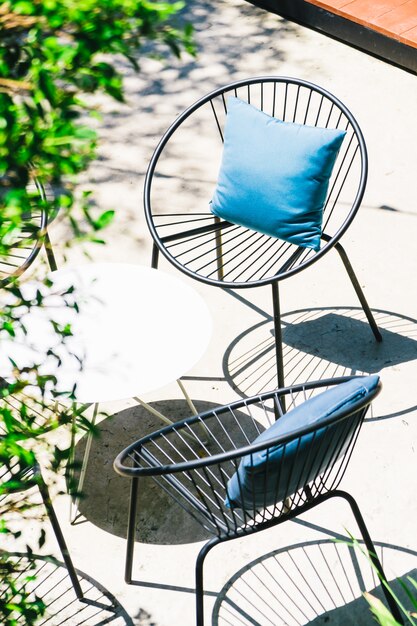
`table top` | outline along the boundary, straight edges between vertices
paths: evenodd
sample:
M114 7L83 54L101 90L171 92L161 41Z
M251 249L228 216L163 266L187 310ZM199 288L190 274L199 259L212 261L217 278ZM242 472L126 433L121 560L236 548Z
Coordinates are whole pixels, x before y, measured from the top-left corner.
M12 357L19 368L42 362L40 373L53 374L58 378L53 390L61 392L70 391L75 386L75 399L83 403L125 399L158 389L179 378L191 369L205 352L211 335L211 317L203 298L191 287L179 278L148 267L118 263L92 263L76 267L65 267L48 275L54 284L49 288L34 282L25 283L22 287L25 297L34 296L38 288L44 295L44 306L34 308L22 318L27 330L27 336L20 334L15 338L2 341L2 358L0 364L0 376L11 376L11 365L6 357ZM51 319L63 326L70 323L72 336L66 338L64 346L53 329ZM47 354L51 350L63 360L58 368L56 358ZM73 285L75 291L62 296ZM73 307L76 302L78 313Z

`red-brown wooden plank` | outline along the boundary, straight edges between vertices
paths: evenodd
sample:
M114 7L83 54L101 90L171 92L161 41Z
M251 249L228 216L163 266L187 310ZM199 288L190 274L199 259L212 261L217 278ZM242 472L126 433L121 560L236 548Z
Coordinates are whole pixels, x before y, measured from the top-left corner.
M398 10L402 5L406 4L409 0L381 0L377 1L373 0L354 0L343 7L344 14L355 17L356 16L363 23L374 23L376 19L390 12Z
M330 12L355 22L398 41L417 48L417 0L306 0L309 2Z
M404 32L400 35L400 41L410 46L413 46L417 48L417 26L413 28Z
M409 1L380 16L373 19L372 23L386 30L398 35L417 26L417 0L409 0Z

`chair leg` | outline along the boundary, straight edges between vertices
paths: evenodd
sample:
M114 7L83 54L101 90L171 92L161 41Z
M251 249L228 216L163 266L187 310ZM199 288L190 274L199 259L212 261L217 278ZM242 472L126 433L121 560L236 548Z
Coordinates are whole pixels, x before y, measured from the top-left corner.
M44 238L44 245L46 253L49 266L51 271L56 271L57 269L57 265L52 246L48 231L47 233L46 231Z
M71 558L63 535L56 515L52 505L48 489L39 472L38 477L38 485L42 498L45 507L53 529L62 555L65 564L75 592L78 599L83 599L83 593Z
M158 247L154 242L152 250L151 267L155 269L159 268L158 267L159 257L159 249Z
M196 626L204 626L204 598L203 575L203 568L204 560L210 550L221 541L218 537L214 537L203 546L198 555L196 562L195 572L196 590Z
M275 340L276 359L277 365L277 376L278 388L282 388L285 386L284 379L283 347L280 307L279 292L278 282L273 282L272 287L273 313ZM283 411L285 411L285 399L283 395L280 399Z
M370 308L365 297L361 287L358 281L348 257L342 245L339 242L335 244L335 248L339 254L353 286L370 325L377 342L382 342L382 337Z
M217 262L217 277L219 281L223 281L224 277L223 258L222 238L222 234L221 229L215 231L216 256ZM217 224L221 223L221 219L216 216L214 218L214 223Z
M336 496L342 497L348 502L350 506L360 531L371 560L376 570L381 581L383 591L390 610L394 618L401 624L403 624L403 618L398 606L386 586L387 582L387 579L379 559L376 554L375 548L372 540L356 501L349 493L339 490L333 493Z
M132 572L135 538L136 518L137 506L138 478L133 477L131 481L131 485L129 509L128 519L127 540L126 552L125 571L125 582L129 584L132 582Z

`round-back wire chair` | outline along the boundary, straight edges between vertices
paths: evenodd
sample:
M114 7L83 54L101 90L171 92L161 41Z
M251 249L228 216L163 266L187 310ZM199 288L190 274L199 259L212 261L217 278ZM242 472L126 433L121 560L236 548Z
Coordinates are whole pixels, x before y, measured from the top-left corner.
M148 435L133 443L120 453L113 464L116 472L131 479L125 574L126 582L131 583L136 524L137 499L142 477L151 477L212 536L200 551L196 564L196 626L203 626L203 562L208 552L218 543L255 533L289 520L334 497L344 498L349 504L376 569L383 582L386 578L356 501L350 494L338 488L349 462L364 418L370 404L379 391L379 384L349 403L343 402L341 410L314 423L310 422L311 403L305 405L304 426L295 425L291 431L289 419L283 432L257 441L258 435L274 422L277 412L283 417L282 406L304 410L302 405L320 390L352 380L363 382L361 377L344 377L300 384L238 401L191 417ZM396 617L401 617L391 595L384 587L388 604ZM246 477L242 470L242 463L246 468ZM264 461L259 466L260 455Z
M339 254L362 306L377 341L382 339L372 313L346 254L339 241L357 213L364 193L367 177L367 154L363 135L354 117L342 102L322 88L303 80L285 77L259 77L238 81L213 91L189 107L176 119L163 136L150 161L144 188L145 216L154 241L152 266L157 267L160 253L177 268L191 277L211 285L235 289L268 285L272 287L278 387L284 386L284 371L278 283L312 265L334 247ZM231 223L213 215L209 208L220 165L228 95L236 96L272 116L285 121L304 125L345 130L345 136L333 170L323 211L322 244L318 252Z
M18 457L10 459L7 464L0 464L0 489L1 493L0 500L0 516L5 519L10 511L25 513L29 506L25 493L32 488L38 488L42 501L54 532L63 559L75 593L78 599L82 600L84 595L56 514L54 510L48 488L43 478L39 465L23 465Z
M48 487L42 476L41 468L38 463L24 463L20 457L3 458L0 464L0 518L6 518L11 511L24 514L25 510L30 507L26 492L36 487L41 495L42 501L56 537L61 553L77 598L82 599L83 593L67 545L54 509ZM0 422L0 441L12 433L14 442L24 441L29 437L36 437L39 433L49 431L48 424L52 428L56 427L56 416L59 412L59 403L49 404L42 398L36 398L22 392L17 395L9 394L7 381L0 376L0 400L3 411L8 415L7 424Z
M50 270L55 271L57 267L48 231L48 197L44 186L38 179L33 179L28 185L27 190L29 195L37 200L33 202L33 209L22 214L22 226L19 233L12 236L12 240L7 243L7 253L0 255L0 287L3 287L23 274L34 262L44 245Z

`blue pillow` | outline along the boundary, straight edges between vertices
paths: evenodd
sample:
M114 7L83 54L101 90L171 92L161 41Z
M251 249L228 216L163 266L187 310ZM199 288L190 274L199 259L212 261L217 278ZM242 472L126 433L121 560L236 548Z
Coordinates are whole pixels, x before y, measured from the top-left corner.
M334 447L323 443L324 434L335 443L339 458L346 449L336 443L344 440L349 424L344 420L327 428L320 429L286 444L280 444L243 457L237 471L228 482L225 504L231 508L235 507L248 509L263 508L280 501L296 492L299 488L307 484L331 462L336 462ZM379 384L379 375L371 375L341 383L306 401L284 415L254 440L253 444L259 443L287 435L301 428L305 428L331 417L336 417L350 408L354 409L357 403L376 391Z
M211 203L211 212L225 220L298 245L319 250L323 211L330 178L336 158L346 132L341 130L320 128L285 122L270 116L238 98L229 97L227 101L228 109L225 128L223 155L217 184Z

